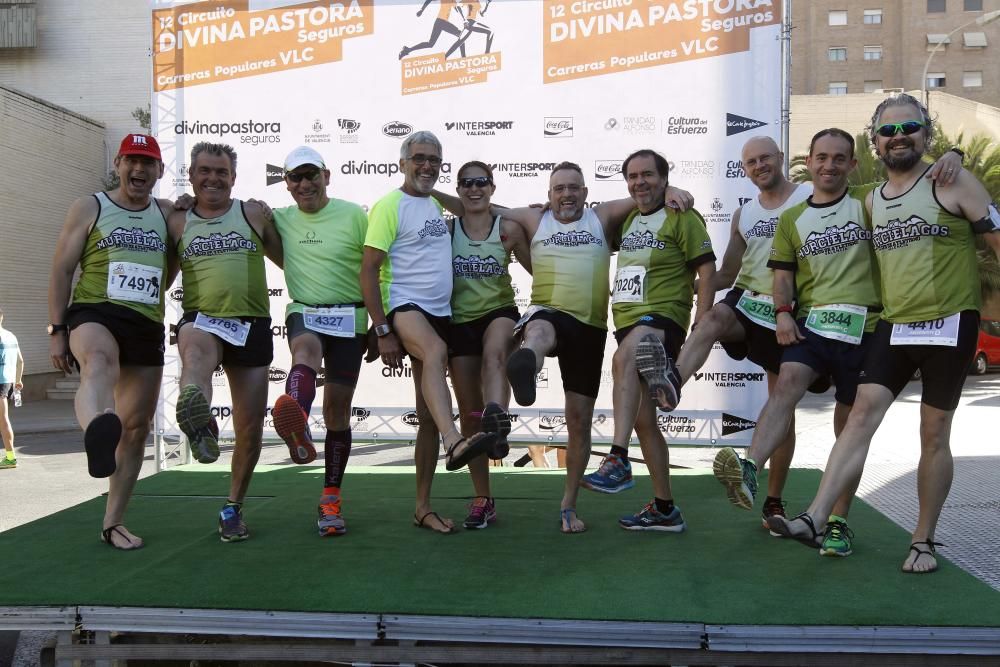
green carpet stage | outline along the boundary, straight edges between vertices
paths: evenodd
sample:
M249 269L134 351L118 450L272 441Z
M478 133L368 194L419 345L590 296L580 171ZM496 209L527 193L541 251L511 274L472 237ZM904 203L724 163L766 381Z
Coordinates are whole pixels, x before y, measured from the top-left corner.
M59 629L64 635L56 654L63 658L152 656L164 646L134 642L88 645L65 640L71 630L93 631L108 641L109 633L246 636L239 656L292 660L330 656L462 662L522 662L547 661L705 664L727 650L739 664L795 664L794 656L813 651L808 664L845 664L843 654L916 657L945 664L996 664L1000 653L1000 593L941 558L941 570L927 577L900 573L909 534L861 501L856 502L850 522L857 538L853 557L824 559L799 544L770 537L755 514L733 508L710 473L674 470L674 493L689 526L684 534L629 532L617 527L617 516L636 511L652 496L648 477L638 475L635 489L609 497L582 490L578 510L589 531L569 536L558 531L558 507L564 472L494 469L491 477L500 519L487 530L441 535L412 526L414 479L411 467L351 468L344 488L345 537L319 538L315 529L315 506L322 482L321 467L259 467L243 512L252 536L246 543L220 543L214 522L229 485L227 469L192 464L139 481L126 522L147 544L137 552L118 552L97 541L105 499L99 498L0 534L0 561L13 567L0 588L0 629ZM460 523L472 492L467 474L439 472L435 479L435 509ZM794 470L785 495L791 510L805 506L818 482L818 471ZM179 643L165 656L182 657L215 645Z

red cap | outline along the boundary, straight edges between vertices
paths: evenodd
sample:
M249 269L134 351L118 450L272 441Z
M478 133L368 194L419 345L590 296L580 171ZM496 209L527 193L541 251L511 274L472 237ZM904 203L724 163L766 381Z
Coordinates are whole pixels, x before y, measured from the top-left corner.
M118 156L127 155L139 155L151 157L161 161L162 159L160 148L155 138L149 135L135 134L128 134L122 141L119 149Z

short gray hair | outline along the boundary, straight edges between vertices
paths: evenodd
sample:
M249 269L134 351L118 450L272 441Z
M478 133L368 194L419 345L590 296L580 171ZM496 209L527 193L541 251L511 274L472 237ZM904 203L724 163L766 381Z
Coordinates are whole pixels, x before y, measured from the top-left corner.
M231 163L231 167L234 172L236 171L237 155L235 151L231 146L227 144L204 142L199 142L191 149L191 156L190 169L196 164L197 156L203 153L211 155L228 157Z
M880 123L882 114L888 107L911 106L916 108L920 116L919 120L924 123L923 131L927 145L932 141L936 128L936 124L925 105L918 99L906 93L898 93L885 98L876 108L871 118L870 124L865 128L872 147L876 147L876 133Z
M437 148L439 155L443 156L443 149L440 141L431 131L417 131L410 135L402 142L400 150L400 158L405 159L409 158L409 149L414 144L422 143L432 145Z

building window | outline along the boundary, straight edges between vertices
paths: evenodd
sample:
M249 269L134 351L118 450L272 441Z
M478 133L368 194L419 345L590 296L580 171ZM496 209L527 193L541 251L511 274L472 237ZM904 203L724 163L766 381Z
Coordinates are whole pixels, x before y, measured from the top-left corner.
M864 93L872 93L883 90L883 82L880 80L874 80L870 81L864 81Z
M847 51L846 47L833 47L828 49L828 61L846 61L847 57Z
M828 24L831 26L847 26L847 10L830 10L828 14Z
M873 46L864 46L864 60L869 61L877 61L882 59L882 47L878 44Z
M968 88L980 88L983 84L982 71L967 71L963 73L963 87Z
M946 86L946 75L942 72L928 72L927 77L926 88L930 89L937 88L942 88Z
M982 0L964 0L964 11L983 11L983 4Z
M965 48L972 49L985 48L988 44L986 34L985 32L967 32L963 34L963 44Z
M934 50L940 45L942 46L937 50L942 52L946 51L947 45L951 43L951 39L947 34L943 33L937 34L931 33L927 35L927 51L929 52Z
M882 24L882 9L864 9L863 23L869 25Z
M927 0L927 13L940 13L946 11L946 0Z
M828 92L832 95L843 95L847 94L847 82L830 82Z

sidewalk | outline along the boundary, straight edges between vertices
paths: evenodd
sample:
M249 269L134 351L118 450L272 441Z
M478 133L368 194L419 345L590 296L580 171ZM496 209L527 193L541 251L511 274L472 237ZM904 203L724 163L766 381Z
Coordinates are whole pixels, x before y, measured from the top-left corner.
M11 405L9 412L14 431L17 436L79 430L79 426L74 413L74 402L70 400L43 400L24 403L21 407L16 408Z

